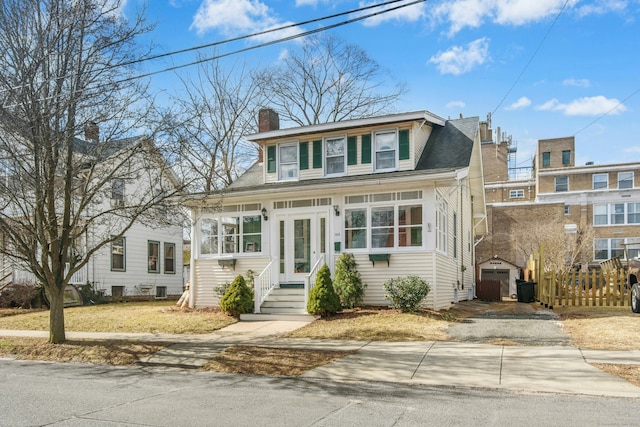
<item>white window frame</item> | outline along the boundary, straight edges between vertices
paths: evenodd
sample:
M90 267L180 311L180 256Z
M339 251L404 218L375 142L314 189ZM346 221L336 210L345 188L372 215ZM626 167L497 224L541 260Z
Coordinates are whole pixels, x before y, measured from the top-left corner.
M278 181L295 181L299 179L300 170L299 159L299 142L286 142L288 143L277 144L277 167ZM292 148L296 151L295 152L294 160L285 162L283 160L284 156L282 154L282 149L288 149ZM283 176L284 170L283 166L295 165L295 176Z
M346 174L347 166L347 146L346 142L347 140L346 136L342 135L342 136L325 137L323 141L323 152L324 170L325 176L343 176ZM328 151L329 143L335 141L342 141L342 155L329 155ZM338 172L331 172L328 170L330 158L338 158L342 156L342 170Z
M592 188L593 190L604 189L608 189L608 176L607 172L602 174L593 174L592 177ZM597 178L601 178L604 177L604 181L597 181Z
M625 256L624 247L618 244L619 243L627 244L640 243L640 237L631 237L627 238L608 238L594 239L593 248L593 261L599 261L606 260L616 256L620 256L622 260L626 260ZM640 256L640 245L635 245L629 248L628 247L630 257ZM596 254L597 251L603 252L607 251L605 257L597 257Z
M124 236L114 240L111 244L110 249L110 271L126 272L126 239ZM114 256L122 256L122 267L114 267ZM121 247L120 252L122 253L117 253L116 250Z
M634 172L632 171L627 171L623 172L619 172L618 175L618 189L629 189L634 188ZM629 182L629 186L623 186L622 182ZM629 176L628 178L623 178L621 177L626 175L630 175Z
M436 197L436 222L435 226L436 236L436 249L444 254L448 253L448 205L446 201L439 193Z
M264 227L261 213L257 211L245 211L241 212L231 212L222 214L215 216L208 216L200 220L197 232L200 237L200 246L198 250L198 258L215 258L233 256L246 256L259 255L263 252L264 234L265 225ZM260 232L244 233L245 217L258 217L260 222ZM206 253L202 252L204 239L210 240L210 245L211 251ZM210 224L210 235L205 236L202 231L205 223ZM259 235L259 242L245 242L245 237L251 237Z
M568 192L569 190L569 177L567 176L559 176L554 179L554 192ZM560 184L559 181L561 179L565 179L566 181L566 189L562 190L560 190L558 189Z
M176 243L164 242L163 245L163 274L176 274ZM167 256L167 250L171 247L173 252L172 257ZM174 267L171 269L167 267Z
M509 197L512 198L524 198L524 189L517 189L513 190L510 190Z
M160 241L148 240L147 245L148 273L159 274L161 270L160 251ZM152 249L155 248L155 254ZM155 264L155 268L151 267Z
M126 187L124 179L120 178L112 178L111 181L111 205L114 207L121 207L125 205L125 199Z
M593 225L597 227L604 226L638 225L640 225L640 218L636 221L631 221L631 216L638 217L640 217L640 203L636 202L627 202L625 203L620 203L598 204L593 205ZM614 222L614 218L622 218L622 222ZM599 218L600 223L596 223L598 218ZM620 212L620 206L624 207Z
M373 131L372 151L373 161L373 167L375 172L384 172L395 171L398 169L399 159L399 144L398 129L389 129L385 130ZM388 134L392 134L394 137L394 145L393 149L382 150L378 150L378 145L377 143L379 135L385 135ZM392 167L383 167L379 166L378 155L380 153L384 153L386 152L393 152L393 161L394 163Z

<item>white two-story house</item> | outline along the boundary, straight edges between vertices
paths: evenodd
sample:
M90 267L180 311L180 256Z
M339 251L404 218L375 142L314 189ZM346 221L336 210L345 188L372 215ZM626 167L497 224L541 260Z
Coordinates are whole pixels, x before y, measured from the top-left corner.
M259 146L260 159L231 185L221 191L188 195L185 202L192 214L191 303L194 307L216 306L219 300L214 288L239 274L255 276L256 313L303 312L308 292L318 268L325 263L333 270L337 257L346 252L353 253L366 288L364 303L373 306L389 306L383 287L385 280L413 274L424 279L432 286L424 305L438 310L474 296L474 241L486 232L484 193L478 117L445 120L425 110L280 130L278 115L268 108L260 111L259 132L246 138ZM283 297L273 298L281 289L298 287L303 301L296 307L282 303Z

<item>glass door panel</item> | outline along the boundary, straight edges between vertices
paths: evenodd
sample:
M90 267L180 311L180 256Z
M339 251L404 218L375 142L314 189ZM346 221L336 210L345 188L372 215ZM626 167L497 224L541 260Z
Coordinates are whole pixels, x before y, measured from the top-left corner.
M294 273L297 274L310 272L311 266L311 219L294 219Z

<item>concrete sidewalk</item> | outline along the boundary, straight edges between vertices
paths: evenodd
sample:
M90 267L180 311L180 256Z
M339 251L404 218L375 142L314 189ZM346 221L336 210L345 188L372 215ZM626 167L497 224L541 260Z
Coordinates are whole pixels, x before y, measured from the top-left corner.
M304 377L343 381L377 381L438 386L487 388L526 392L545 392L627 397L640 398L640 388L594 367L589 363L607 363L640 364L640 351L616 351L584 350L568 346L506 346L458 342L383 342L337 341L302 339L287 339L280 336L307 323L296 321L242 321L211 334L195 335L89 333L67 332L68 339L124 339L138 341L170 342L174 344L144 360L143 364L155 366L200 368L210 359L230 345L247 344L286 348L298 348L328 350L358 350L354 354L307 372ZM0 336L48 336L48 332L0 330Z

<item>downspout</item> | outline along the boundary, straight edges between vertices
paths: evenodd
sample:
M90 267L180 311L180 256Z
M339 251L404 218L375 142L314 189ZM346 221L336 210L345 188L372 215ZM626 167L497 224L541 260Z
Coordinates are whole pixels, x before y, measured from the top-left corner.
M194 218L195 211L198 210L199 214L199 208L193 208L191 211L191 229L190 233L191 241L190 255L189 286L189 307L194 309L195 305L195 263L194 258L197 250L199 254L199 235L196 235L196 226L197 222Z

